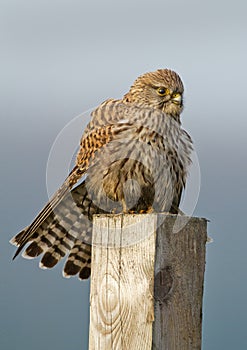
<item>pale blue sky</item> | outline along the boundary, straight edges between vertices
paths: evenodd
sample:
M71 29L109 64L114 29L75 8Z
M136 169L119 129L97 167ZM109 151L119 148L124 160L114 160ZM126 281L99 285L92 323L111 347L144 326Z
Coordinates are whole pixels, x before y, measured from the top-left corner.
M207 246L207 259L204 303L203 350L227 350L247 348L246 326L247 322L246 242L246 178L247 174L246 157L247 144L246 135L247 124L246 105L247 51L246 47L247 27L246 19L247 5L245 1L228 2L221 0L217 1L179 0L175 2L157 0L151 1L129 0L121 1L37 0L0 0L1 79L0 83L1 113L0 146L1 164L0 203L1 207L0 266L1 279L0 348L6 350L40 350L46 348L87 350L89 283L81 282L76 279L66 280L61 275L62 264L52 271L43 271L37 268L38 261L29 261L19 258L13 263L11 259L15 249L7 243L13 235L29 223L47 200L46 177L46 165L51 146L60 130L77 115L97 105L108 97L122 97L136 77L144 72L168 67L178 71L185 84L185 108L182 119L184 127L193 136L201 170L201 191L194 215L210 218L209 233L215 242ZM81 121L81 129L87 122L86 118Z

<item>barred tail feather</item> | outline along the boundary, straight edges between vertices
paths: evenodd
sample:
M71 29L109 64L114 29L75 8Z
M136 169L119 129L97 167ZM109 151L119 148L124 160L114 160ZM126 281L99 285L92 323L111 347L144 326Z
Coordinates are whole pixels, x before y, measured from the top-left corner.
M85 279L90 276L91 258L91 246L85 243L82 243L81 240L76 240L74 245L69 255L66 263L64 269L64 275L65 277L73 275L76 275L78 272L81 279Z
M19 247L19 244L20 246L22 240L26 233L28 227L27 227L15 236L10 239L12 240L8 241L13 245L17 247Z
M63 273L66 278L78 274L80 279L84 279L90 277L91 251L91 243L92 223L89 219L91 219L93 214L100 211L92 202L87 193L84 181L63 198L63 199L51 213L39 225L31 235L26 233L30 230L31 225L12 238L10 242L18 247L14 258L18 255L25 245L29 243L22 255L25 258L31 259L43 254L39 266L44 269L53 267L63 258L68 254L67 260L65 264Z

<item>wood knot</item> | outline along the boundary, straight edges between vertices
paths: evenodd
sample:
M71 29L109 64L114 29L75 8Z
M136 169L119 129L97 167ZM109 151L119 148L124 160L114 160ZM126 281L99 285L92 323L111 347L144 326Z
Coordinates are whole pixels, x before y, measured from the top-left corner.
M168 298L168 296L172 288L173 284L172 267L170 266L166 266L158 272L155 276L155 281L154 296L155 300L159 301L160 302L165 302Z

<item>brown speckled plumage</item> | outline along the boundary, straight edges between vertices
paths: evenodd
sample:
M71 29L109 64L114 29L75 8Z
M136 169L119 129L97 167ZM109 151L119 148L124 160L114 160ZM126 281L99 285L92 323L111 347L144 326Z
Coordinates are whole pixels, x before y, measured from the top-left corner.
M83 134L75 166L61 187L54 195L30 226L25 229L13 238L11 242L18 247L15 257L28 242L29 244L23 255L29 259L43 254L40 264L42 268L51 268L68 253L63 275L68 276L79 274L80 279L88 278L90 274L92 218L93 214L108 212L144 212L149 211L177 213L182 191L185 185L192 147L192 142L189 136L181 127L180 116L183 106L183 85L179 76L173 71L166 69L161 69L154 72L144 74L136 80L122 100L107 100L93 111L91 120ZM83 180L79 185L75 186L81 178Z

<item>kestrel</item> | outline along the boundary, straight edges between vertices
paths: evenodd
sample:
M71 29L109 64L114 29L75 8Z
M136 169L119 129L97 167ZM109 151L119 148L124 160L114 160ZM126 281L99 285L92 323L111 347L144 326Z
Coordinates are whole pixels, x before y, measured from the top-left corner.
M92 220L93 214L102 213L127 213L164 212L177 213L189 166L191 162L192 142L187 132L182 129L180 117L183 107L183 84L178 74L168 69L160 69L154 72L147 73L137 78L128 92L119 100L110 99L104 102L92 112L91 119L82 136L75 166L61 186L31 224L10 241L18 247L15 258L27 243L30 243L23 253L23 257L32 258L42 255L39 267L52 268L68 253L63 272L66 277L78 274L81 279L90 277Z

